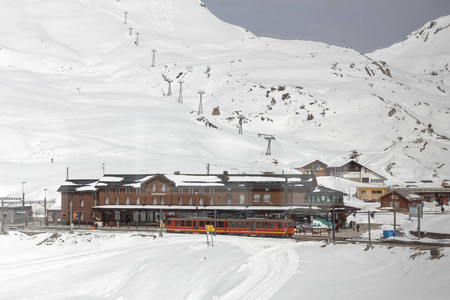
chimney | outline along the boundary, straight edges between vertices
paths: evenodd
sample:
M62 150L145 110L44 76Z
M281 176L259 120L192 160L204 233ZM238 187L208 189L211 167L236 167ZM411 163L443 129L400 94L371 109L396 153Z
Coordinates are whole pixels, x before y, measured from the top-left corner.
M174 171L174 175L180 175L180 171Z
M223 174L222 181L228 181L229 180L228 171L223 171Z

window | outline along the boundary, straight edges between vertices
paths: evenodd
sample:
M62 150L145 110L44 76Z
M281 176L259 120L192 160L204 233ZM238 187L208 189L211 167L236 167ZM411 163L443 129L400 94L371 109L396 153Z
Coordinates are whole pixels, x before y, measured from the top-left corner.
M139 212L137 211L133 211L133 221L139 221Z
M161 197L160 200L161 201L161 205L164 205L164 197Z
M164 193L166 190L166 185L164 184L163 183L161 189Z
M136 204L139 205L140 205L140 198L138 198L140 197L136 198Z
M156 205L157 205L157 199L155 196L153 199L153 204Z
M84 200L80 200L80 207L84 207Z
M361 194L364 195L366 194L366 191L365 190L361 190Z
M253 197L253 202L260 202L260 195L258 194L254 194Z
M136 194L140 194L141 192L141 188L136 188L135 191Z
M199 205L204 205L203 202L203 198L199 198Z
M362 181L364 183L369 183L369 178L364 178L363 176Z
M210 200L210 205L214 205L214 198L211 197Z
M83 191L81 191L80 194L81 197L84 197L85 196L85 192Z
M120 193L120 188L115 188L115 193L118 194Z
M115 199L115 204L118 205L119 205L119 199L117 196Z
M130 200L128 196L126 199L126 205L129 205L130 204Z
M105 199L105 205L108 205L109 203L109 199L107 196Z
M84 219L84 212L81 212L79 213L80 217L80 221L84 221L85 217Z
M71 192L68 192L69 197L70 197L74 196L74 192L73 191L69 191Z
M270 202L270 194L264 194L264 202Z
M239 200L239 204L243 205L245 202L245 194L240 194Z
M265 188L266 193L267 192L271 190L269 188Z
M380 190L372 190L372 194L382 194L382 191Z
M210 188L210 194L214 194L215 191L214 188Z
M188 193L190 194L194 194L194 189L190 188L188 188Z
M183 205L183 203L181 202L183 202L181 197L179 197L178 200L178 205Z
M181 194L183 193L183 188L178 188L178 193Z
M105 188L105 193L110 193L110 188Z
M189 199L188 202L189 200L189 205L193 205L193 198L189 198Z
M204 194L205 192L204 188L199 188L199 194Z
M152 192L156 192L156 184L152 184Z
M232 198L231 194L226 194L226 204L230 205L231 203L232 205Z
M371 182L374 183L382 183L385 181L382 179L371 179Z
M125 192L126 194L130 194L131 192L131 188L125 188Z

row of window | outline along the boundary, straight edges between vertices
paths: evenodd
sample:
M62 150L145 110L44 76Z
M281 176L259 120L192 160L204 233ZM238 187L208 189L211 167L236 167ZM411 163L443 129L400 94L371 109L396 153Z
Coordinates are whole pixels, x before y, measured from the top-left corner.
M381 190L373 190L372 189L371 194L381 194L384 192ZM367 191L365 190L361 190L360 194L361 193L363 195L365 195Z
M159 204L164 205L164 197L156 198L158 197L153 197L153 204L155 205ZM196 205L204 206L204 197L199 197L196 201ZM231 205L232 203L232 199L231 194L226 194L226 204ZM253 202L260 202L261 194L253 194ZM270 194L263 194L263 202L270 202L271 199ZM245 194L240 194L239 200L239 204L244 205L245 203ZM109 197L105 197L105 205L111 205ZM194 205L194 199L190 197L187 204L190 205ZM114 197L114 203L119 206L119 197ZM179 197L178 200L178 205L183 205L183 198ZM125 200L125 205L130 205L130 199L128 196ZM214 199L212 196L209 200L209 205L214 205ZM140 198L136 198L136 205L140 205ZM84 202L82 199L83 203L84 208Z
M167 225L179 226L184 227L193 227L194 229L203 228L207 225L212 225L212 221L199 221L197 226L197 221L185 220L168 220ZM274 222L256 221L256 229L273 229L277 228L281 229L285 227L283 227L283 222ZM227 228L237 228L250 229L250 222L246 221L226 221ZM217 221L217 228L224 228L225 222L223 221ZM287 226L293 226L293 223L288 223Z
M313 195L307 195L307 202L312 203L341 203L343 202L343 198L342 196L334 195L317 195L311 194Z

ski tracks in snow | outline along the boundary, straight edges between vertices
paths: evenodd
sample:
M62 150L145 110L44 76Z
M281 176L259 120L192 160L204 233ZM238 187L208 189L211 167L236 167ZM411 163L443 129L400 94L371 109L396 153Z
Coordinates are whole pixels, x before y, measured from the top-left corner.
M257 300L269 299L293 276L297 269L299 261L298 255L293 245L285 244L272 247L261 252L253 256L247 264L240 269L249 269L249 273L246 279L234 288L216 299L222 300L235 299L259 299Z

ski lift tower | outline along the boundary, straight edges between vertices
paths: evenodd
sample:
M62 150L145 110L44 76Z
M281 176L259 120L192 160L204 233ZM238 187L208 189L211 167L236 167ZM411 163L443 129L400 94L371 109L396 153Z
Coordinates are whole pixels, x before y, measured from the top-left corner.
M276 139L274 135L262 134L258 134L258 137L264 136L264 137L268 142L268 144L267 149L265 154L267 155L271 155L271 141Z

